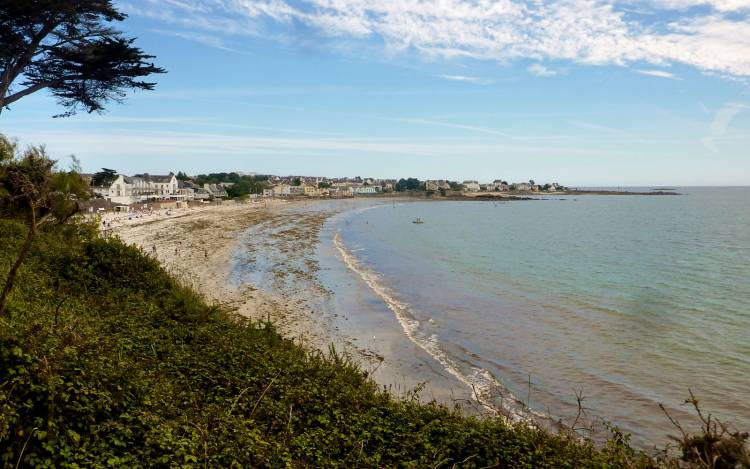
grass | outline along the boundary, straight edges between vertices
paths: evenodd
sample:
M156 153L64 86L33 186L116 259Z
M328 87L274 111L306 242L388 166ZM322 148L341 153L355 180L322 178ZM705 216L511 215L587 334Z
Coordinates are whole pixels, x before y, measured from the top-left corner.
M270 324L248 322L210 305L168 275L155 260L115 239L101 239L90 225L76 224L40 235L12 295L8 315L0 318L0 465L7 467L169 466L192 467L525 467L677 467L679 460L656 461L631 449L626 438L615 433L606 445L598 447L567 434L557 435L521 424L512 425L498 419L476 419L439 404L420 404L417 398L396 399L381 390L364 372L339 353L312 353L281 337ZM6 272L26 230L22 223L0 219L0 273Z

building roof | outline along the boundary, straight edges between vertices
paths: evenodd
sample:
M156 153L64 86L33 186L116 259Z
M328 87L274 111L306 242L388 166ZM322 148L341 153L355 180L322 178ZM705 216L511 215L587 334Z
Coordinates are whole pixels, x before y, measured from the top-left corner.
M132 180L136 178L144 180L148 182L157 183L167 183L171 182L171 181L174 176L173 172L168 175L151 175L147 173L142 174L137 174L131 177Z

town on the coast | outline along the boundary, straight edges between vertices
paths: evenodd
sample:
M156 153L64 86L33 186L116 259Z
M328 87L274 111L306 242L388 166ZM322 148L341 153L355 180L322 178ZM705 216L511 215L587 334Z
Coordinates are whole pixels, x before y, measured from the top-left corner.
M140 204L156 204L161 208L176 208L188 203L208 203L228 200L274 198L284 199L301 198L342 198L384 195L411 195L440 198L495 196L540 193L561 193L569 189L556 183L537 184L534 180L511 183L499 178L485 184L474 180L454 181L449 180L389 179L380 179L356 177L333 178L305 176L284 176L249 174L240 172L202 174L195 176L189 176L183 172L155 175L146 173L127 176L104 167L100 172L82 175L88 180L93 195L90 210L99 209L125 211Z

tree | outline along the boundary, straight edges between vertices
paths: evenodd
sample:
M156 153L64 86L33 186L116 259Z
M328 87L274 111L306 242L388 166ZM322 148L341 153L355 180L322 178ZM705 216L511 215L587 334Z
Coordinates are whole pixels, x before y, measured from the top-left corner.
M12 159L15 155L17 150L17 146L15 142L0 134L0 165L4 162Z
M113 169L102 168L102 170L94 174L91 181L92 186L100 187L109 186L117 179L118 175L117 171Z
M156 84L140 80L144 76L166 72L149 61L152 57L133 45L135 39L123 37L122 33L111 27L111 23L123 21L127 16L118 11L111 0L1 0L0 5L0 113L9 105L38 90L47 89L67 111L59 116L73 115L80 108L90 113L103 111L105 104L111 101L122 102L126 90L152 90Z
M398 192L419 190L423 188L424 184L419 180L415 178L411 178L405 179L401 178L396 184L395 189Z
M87 199L89 195L87 184L76 171L58 172L53 171L55 161L49 158L43 146L31 147L18 156L16 146L1 134L0 136L0 211L3 216L13 218L23 218L28 226L28 233L7 276L0 295L0 317L4 314L9 293L12 289L19 270L30 250L37 231L47 224L63 224L78 212L78 200Z
M295 186L300 186L301 184L301 179L299 178L294 178L292 182L292 185Z
M331 184L332 183L324 182L319 182L318 184L318 188L323 189L324 189L332 187Z
M190 179L188 175L184 172L179 170L176 176L176 179L183 181L188 180Z

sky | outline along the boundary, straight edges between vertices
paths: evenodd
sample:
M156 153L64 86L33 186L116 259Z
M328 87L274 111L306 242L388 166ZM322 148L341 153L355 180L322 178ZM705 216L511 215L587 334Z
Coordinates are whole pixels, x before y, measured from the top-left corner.
M111 104L103 115L82 113L69 118L51 118L62 111L43 91L20 100L0 116L0 132L17 137L22 144L41 143L64 165L68 154L76 154L86 172L111 167L124 174L143 173L237 171L284 175L399 177L555 182L571 186L750 185L750 0L525 0L123 0L115 2L129 17L117 26L169 72L155 77L156 91L131 93L124 104Z

